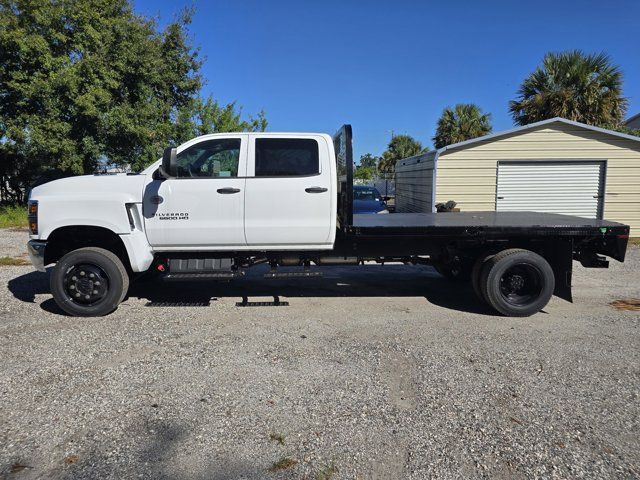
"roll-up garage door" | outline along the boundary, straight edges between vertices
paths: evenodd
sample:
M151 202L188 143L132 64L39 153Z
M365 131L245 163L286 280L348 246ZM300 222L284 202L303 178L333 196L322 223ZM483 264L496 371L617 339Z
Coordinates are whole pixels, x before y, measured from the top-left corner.
M601 161L548 161L526 162L498 162L496 211L532 211L564 214L590 218L602 218L605 162Z

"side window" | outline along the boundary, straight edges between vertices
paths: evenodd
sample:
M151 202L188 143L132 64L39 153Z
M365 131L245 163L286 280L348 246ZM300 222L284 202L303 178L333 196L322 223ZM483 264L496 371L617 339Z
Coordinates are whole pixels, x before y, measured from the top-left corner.
M301 176L314 175L320 173L319 162L319 150L317 141L312 139L281 139L259 138L255 140L255 176Z
M178 154L176 159L177 167L177 177L182 178L194 178L237 177L238 173L241 139L215 139L201 142L193 145Z

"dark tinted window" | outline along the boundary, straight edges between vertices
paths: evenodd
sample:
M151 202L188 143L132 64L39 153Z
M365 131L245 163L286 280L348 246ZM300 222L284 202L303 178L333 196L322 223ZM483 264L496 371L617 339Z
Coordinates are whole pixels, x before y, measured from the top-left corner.
M301 176L319 174L319 161L318 144L315 140L309 139L256 139L255 170L255 176Z
M201 142L193 145L178 154L176 159L177 169L176 176L183 178L214 177L237 177L238 173L239 156L241 139L216 139Z

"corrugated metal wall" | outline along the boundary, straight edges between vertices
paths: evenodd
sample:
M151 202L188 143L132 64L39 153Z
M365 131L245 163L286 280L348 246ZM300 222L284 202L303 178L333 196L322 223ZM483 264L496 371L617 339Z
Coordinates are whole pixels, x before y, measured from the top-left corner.
M531 211L566 214L589 218L602 218L602 199L605 161L571 161L517 162L499 162L497 184L497 211Z
M434 164L434 157L435 151L425 154L400 160L396 163L395 172L395 192L396 212L401 213L417 212L426 213L433 211Z

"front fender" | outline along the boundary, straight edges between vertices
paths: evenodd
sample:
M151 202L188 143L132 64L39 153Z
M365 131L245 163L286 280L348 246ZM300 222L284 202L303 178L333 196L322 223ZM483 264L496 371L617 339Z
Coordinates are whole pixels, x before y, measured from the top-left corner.
M104 200L97 199L92 196L74 195L73 198L49 197L39 197L38 222L38 239L46 240L53 231L62 227L78 225L101 227L112 231L117 234L131 234L131 227L126 209L126 203L134 203L135 199L127 195L116 195Z
M35 238L45 240L56 229L67 226L82 225L106 228L117 234L131 234L131 227L126 208L127 203L141 203L144 184L147 178L143 175L86 175L88 176L72 177L58 180L33 188L29 199L38 201L38 234Z

